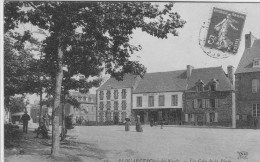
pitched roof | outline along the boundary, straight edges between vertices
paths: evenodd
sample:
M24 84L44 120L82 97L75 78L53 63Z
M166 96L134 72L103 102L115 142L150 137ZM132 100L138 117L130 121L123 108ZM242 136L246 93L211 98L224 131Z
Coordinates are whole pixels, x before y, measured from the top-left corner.
M223 70L221 66L219 67L211 67L207 68L193 69L192 72L191 76L188 82L188 85L187 90L195 90L196 82L198 82L198 80L202 80L202 81L206 86L211 80L212 79L216 79L218 82L217 91L226 91L233 90L233 87L230 81Z
M139 77L135 75L130 74L126 74L126 76L125 74L122 81L119 81L114 78L111 78L109 79L99 88L96 90L107 90L113 88L113 89L130 88L134 86L136 82L140 77Z
M255 72L259 71L260 73L260 67L253 67L253 59L256 58L260 58L260 39L256 39L258 40L255 40L252 47L250 48L245 49L245 50L241 59L238 66L236 71L235 74L242 73L251 72Z
M177 91L181 91L185 90L187 82L186 81L186 70L180 70L178 71L163 72L149 73L145 74L143 79L140 80L136 89L134 89L133 93L139 93L158 92Z

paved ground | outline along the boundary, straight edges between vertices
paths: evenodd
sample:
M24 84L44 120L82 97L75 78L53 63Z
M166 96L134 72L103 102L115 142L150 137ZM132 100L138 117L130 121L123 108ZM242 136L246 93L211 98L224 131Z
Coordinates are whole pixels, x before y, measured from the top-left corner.
M136 159L151 159L163 161L174 161L201 162L222 162L231 161L235 162L240 161L260 162L260 130L242 129L237 129L191 128L175 126L161 128L159 127L151 127L147 125L142 133L136 132L133 125L130 132L124 132L124 126L85 126L77 127L69 132L71 135L70 139L81 142L85 150L85 154L79 153L78 156L84 156L86 161L113 161L132 162ZM238 153L243 151L245 151L249 154L246 156L239 155ZM246 157L248 159L242 159Z
M114 162L198 162L226 162L230 161L235 162L260 162L260 130L244 129L203 128L199 128L179 126L171 126L160 129L160 127L151 127L145 124L144 131L140 133L135 131L135 127L131 125L131 132L124 132L124 126L78 126L71 130L68 130L68 135L67 140L61 143L61 158L54 160L50 158L51 140L39 139L32 138L36 135L32 132L33 128L30 128L29 134L24 134L20 147L16 148L18 151L5 150L5 161L10 162L65 162ZM249 154L246 156L239 155L238 152L244 151Z

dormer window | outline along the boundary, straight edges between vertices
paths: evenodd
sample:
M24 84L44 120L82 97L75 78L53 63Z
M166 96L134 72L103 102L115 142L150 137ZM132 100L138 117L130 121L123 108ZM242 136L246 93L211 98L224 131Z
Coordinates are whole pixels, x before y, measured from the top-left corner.
M204 90L204 84L202 80L198 80L198 83L197 81L196 86L197 92L203 92Z
M255 58L253 61L253 67L260 67L260 59L259 58Z
M216 91L217 87L217 85L218 81L214 78L210 80L212 81L209 82L209 86L211 91Z

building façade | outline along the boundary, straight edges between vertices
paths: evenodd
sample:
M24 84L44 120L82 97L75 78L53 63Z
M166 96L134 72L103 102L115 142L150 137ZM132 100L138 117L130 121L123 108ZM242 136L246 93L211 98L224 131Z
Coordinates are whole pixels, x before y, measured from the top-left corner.
M251 128L260 127L260 89L260 39L256 39L251 33L245 35L245 49L240 61L237 69L235 73L236 105L237 117L236 115L237 123L237 128Z

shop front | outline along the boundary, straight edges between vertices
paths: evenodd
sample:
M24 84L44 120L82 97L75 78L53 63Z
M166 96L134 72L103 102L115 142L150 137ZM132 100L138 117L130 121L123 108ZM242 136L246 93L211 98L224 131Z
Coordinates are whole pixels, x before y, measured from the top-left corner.
M152 121L156 124L159 124L162 119L164 123L168 125L180 125L182 120L182 109L166 108L162 109L134 109L135 119L138 114L140 117L140 119L141 123L145 124L149 124L151 120Z

